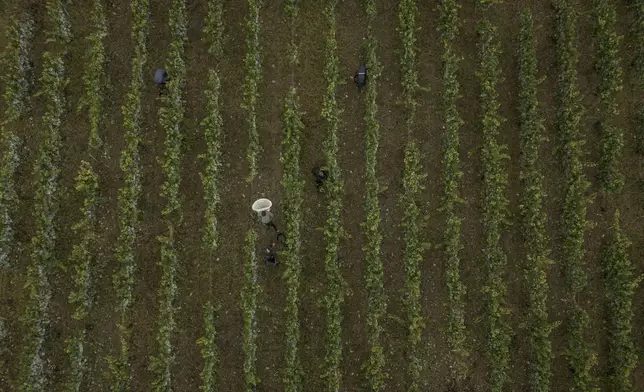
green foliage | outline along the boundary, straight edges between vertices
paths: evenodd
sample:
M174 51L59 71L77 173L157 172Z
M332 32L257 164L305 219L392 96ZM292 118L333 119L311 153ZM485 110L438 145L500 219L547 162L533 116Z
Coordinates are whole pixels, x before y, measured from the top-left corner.
M18 119L24 112L26 101L28 94L29 83L27 79L27 74L31 71L31 67L29 63L29 56L35 28L33 20L28 16L20 18L13 17L7 27L5 35L7 39L7 44L2 53L0 54L4 71L0 80L4 83L5 89L2 96L5 106L5 110L1 125L7 125ZM8 128L5 132L10 131Z
M300 143L302 131L304 127L301 121L301 113L299 112L295 87L291 87L290 92L286 99L284 118L284 126L285 134L282 143L283 154L281 158L284 167L282 182L284 189L284 213L286 229L285 228L286 241L284 254L285 268L284 277L287 292L285 309L286 321L286 363L285 390L292 392L301 390L301 366L299 361L298 346L300 336L299 327L299 279L301 270L300 259L300 250L301 246L300 231L303 182L300 177L299 162L301 148Z
M207 148L206 153L200 156L206 163L204 172L200 173L204 190L204 198L206 205L205 214L205 223L203 239L208 258L208 285L212 288L213 280L213 257L219 246L219 239L217 213L220 201L219 186L219 180L221 164L222 126L222 117L220 111L220 81L216 65L208 70L208 87L205 91L207 114L201 123ZM199 389L208 392L214 392L216 388L216 372L215 368L218 362L216 342L215 309L213 305L209 300L204 309L204 334L197 342L200 347L204 363L201 373L202 384ZM204 32L207 40L210 44L209 51L218 62L223 54L222 48L223 32L223 6L221 0L213 0L208 3L208 11Z
M404 255L404 265L406 277L403 301L407 313L409 338L408 359L409 392L420 392L420 377L423 367L420 356L421 346L421 336L425 324L420 303L421 295L420 287L421 283L421 263L423 259L424 246L420 239L423 226L420 221L421 213L416 200L424 188L421 183L427 175L422 173L420 150L415 140L409 140L405 150L405 170L403 178L403 184L404 192L402 198L402 203L404 211L403 222L405 246Z
M175 318L176 310L175 301L177 293L176 274L178 259L175 242L175 230L181 222L180 200L179 196L182 136L181 128L184 112L182 89L185 77L184 47L187 36L185 0L174 0L170 9L169 26L172 38L166 68L172 79L167 83L168 93L162 99L165 105L159 109L159 122L165 133L165 152L162 166L166 178L160 193L166 200L166 205L162 212L167 225L167 233L157 239L161 242L161 257L158 263L162 271L160 286L158 293L159 301L159 313L157 337L158 353L151 360L149 367L155 377L152 383L152 390L156 392L170 392L172 388L171 368L174 361L174 351L171 340L176 324Z
M461 383L469 373L467 361L469 354L466 339L464 316L464 296L467 290L460 277L460 262L459 253L463 247L461 240L461 220L456 211L457 204L462 202L459 190L459 184L462 174L459 151L460 147L460 131L463 121L458 111L457 102L460 97L460 85L458 81L458 74L460 57L456 51L455 44L459 34L459 23L458 11L461 6L454 0L442 0L439 5L440 19L439 29L442 48L443 84L442 117L445 125L443 164L444 191L442 209L446 214L447 219L445 228L444 243L446 266L445 276L448 290L448 320L447 337L450 350L450 378L453 383Z
M5 358L8 352L8 346L6 343L8 335L7 329L5 325L5 319L0 316L0 357L4 358L0 360L0 386L5 386L9 383L7 371L6 366L6 362Z
M157 354L150 358L149 370L153 372L154 376L152 383L152 390L157 392L164 391L172 391L172 385L171 369L174 362L174 351L171 340L176 324L175 317L176 309L174 303L178 289L176 282L176 272L178 261L178 256L175 249L174 228L169 222L169 233L165 236L159 236L158 239L161 243L161 257L158 264L161 268L161 277L160 286L157 294L159 298L159 306L158 329L156 337L158 348Z
M337 158L338 148L338 132L340 121L340 110L336 99L339 81L339 68L338 45L336 39L336 12L337 0L328 0L324 12L327 24L326 47L326 62L324 72L326 84L326 91L323 104L322 115L327 124L327 134L324 144L324 153L329 174L324 187L326 202L327 218L324 228L324 234L326 249L324 262L327 281L327 292L324 298L327 317L325 357L323 368L323 376L326 382L325 388L326 392L335 392L340 390L342 373L341 364L343 352L342 343L342 306L345 295L345 284L340 270L338 256L342 228L340 219L342 208L343 180Z
M420 220L420 210L417 199L423 187L421 183L427 175L422 174L420 151L413 135L415 113L417 104L415 97L415 93L418 87L416 64L416 16L418 12L415 0L404 0L399 3L399 18L402 46L400 62L403 76L402 81L407 119L406 123L408 135L408 140L405 150L405 164L403 178L403 184L404 192L401 199L402 207L404 211L402 225L404 229L405 248L404 253L404 261L406 277L403 301L407 314L408 330L409 334L408 359L409 392L416 392L420 390L420 377L423 367L420 356L421 337L424 323L420 301L421 263L423 259L424 246L421 240L422 226Z
M89 145L90 149L99 149L101 142L99 131L102 118L102 109L103 91L105 87L105 72L106 58L104 44L104 40L107 35L107 24L103 7L102 0L92 0L92 8L89 16L93 29L86 39L91 43L86 56L83 76L84 92L79 109L86 105L88 109L90 122Z
M301 265L300 258L301 243L300 232L300 225L303 220L301 210L303 199L303 183L300 173L301 140L304 126L301 120L302 114L299 109L294 75L298 61L298 53L296 41L296 25L298 10L297 0L288 0L284 3L291 34L288 53L292 76L290 89L285 101L285 111L283 116L284 126L284 135L282 141L282 155L280 159L283 165L282 185L284 189L284 201L283 207L285 223L285 249L283 253L285 265L284 279L287 292L286 296L285 315L286 348L284 385L287 392L297 392L302 390L302 371L299 355L300 330L299 309L299 296Z
M86 371L85 344L85 320L92 306L93 255L92 248L96 240L96 210L98 202L98 178L88 162L82 160L76 180L75 190L84 196L81 220L74 225L73 229L80 242L73 247L70 259L70 263L74 268L73 280L74 288L70 294L68 302L74 308L73 319L77 321L72 333L72 337L67 342L66 352L70 357L71 373L65 387L67 392L81 392L81 385Z
M635 23L633 23L632 32L634 37L635 47L635 59L634 64L637 77L636 82L639 89L644 88L644 0L633 0L632 3L633 14L635 17ZM636 132L636 150L640 155L644 155L644 108L640 108L637 113Z
M483 19L478 26L479 41L480 70L478 74L481 86L480 98L483 117L481 121L484 143L482 150L484 185L484 216L485 244L484 251L487 269L487 278L484 290L486 296L487 318L487 353L490 369L490 383L492 391L501 392L508 379L508 370L510 358L509 346L512 332L507 320L509 310L506 305L507 288L504 279L506 263L506 256L500 242L505 222L508 216L508 201L505 195L507 184L507 172L503 162L508 159L507 147L498 143L499 130L503 120L499 113L497 85L500 79L500 68L499 61L500 45L497 39L496 29L487 19Z
M200 348L201 354L204 361L204 366L200 374L202 382L200 389L205 392L216 392L216 367L219 362L216 343L215 308L209 300L204 307L204 334L197 341L197 343Z
M378 45L375 36L377 10L375 0L366 0L364 4L368 20L368 30L366 44L366 63L369 73L369 82L366 87L365 105L366 143L366 187L365 212L366 216L365 229L366 244L364 248L366 267L366 285L368 306L367 311L367 328L366 332L369 352L367 361L365 365L366 377L371 392L379 392L384 390L386 377L384 349L381 340L383 329L381 320L386 311L386 300L383 281L383 265L380 254L382 235L380 225L380 207L378 197L380 189L377 174L377 153L380 136L379 131L380 126L377 116L378 106L376 101L377 97L377 87L382 68L376 54Z
M259 36L260 22L259 14L262 3L262 0L248 0L249 12L246 22L247 33L246 36L246 44L247 50L244 59L245 71L246 71L244 87L243 89L244 101L241 107L247 110L248 135L249 139L247 152L247 156L249 167L249 175L246 181L251 182L255 179L257 172L257 157L261 150L259 142L259 134L257 128L257 116L256 112L259 96L259 85L261 81L261 69Z
M49 39L47 50L43 55L43 68L40 80L42 88L39 94L44 96L45 112L42 118L43 132L34 169L35 174L34 217L36 231L31 241L32 247L32 264L28 267L25 285L27 302L23 319L25 334L23 350L23 362L20 375L22 390L26 392L47 391L44 351L44 346L49 320L49 306L52 294L49 282L49 275L56 262L54 255L57 234L54 222L57 215L59 204L59 190L61 137L59 131L65 109L64 90L66 84L64 62L64 46L68 37L68 25L62 3L58 0L49 0L46 4L48 25L50 29L45 32Z
M30 47L34 29L34 23L28 16L20 19L14 17L7 28L6 36L8 41L3 53L1 63L5 71L1 79L5 87L2 97L5 105L5 109L0 124L0 268L10 266L11 253L14 240L14 230L12 213L16 209L18 200L14 187L14 175L19 163L22 140L13 130L16 122L23 114L28 96L29 83L27 77L30 71L29 58Z
M525 277L528 289L528 328L531 356L529 367L530 387L531 392L548 392L550 388L551 369L553 357L550 338L553 325L548 322L548 272L550 264L546 226L547 217L543 208L545 193L543 186L544 178L538 164L539 158L539 151L544 140L543 131L543 122L538 106L537 90L539 82L537 75L536 39L535 41L532 14L529 9L522 12L520 18L521 28L519 38L519 64L521 153L521 171L520 176L523 190L520 204L526 261Z
M400 26L399 31L403 45L400 62L402 70L402 82L404 93L404 102L407 113L408 132L411 132L411 126L414 120L417 103L414 96L419 86L417 81L416 58L416 39L415 32L420 29L416 25L416 15L419 13L416 5L416 0L401 0L399 3L399 10L398 14Z
M205 171L202 175L202 182L204 189L204 198L206 202L205 219L206 221L204 233L204 245L207 251L212 255L218 247L218 232L217 209L220 201L218 179L221 165L220 158L221 154L222 132L222 120L219 107L220 103L220 81L217 72L212 69L209 71L208 88L205 92L207 105L207 115L201 123L204 129L207 151L202 157L206 162L206 166Z
M608 325L610 349L609 361L610 371L610 390L614 392L630 392L634 390L632 384L632 372L637 368L637 357L632 335L633 319L632 299L643 276L634 277L634 267L628 256L628 250L631 241L622 233L620 225L620 211L616 210L608 243L603 251L602 260L604 271L609 320Z
M119 354L118 358L108 357L110 373L110 392L128 392L130 388L129 349L131 311L134 299L133 291L136 262L134 254L139 218L138 202L141 191L141 170L138 146L140 142L141 92L143 88L143 68L147 62L147 49L146 45L149 32L148 20L149 8L149 0L134 0L131 4L133 23L131 36L134 43L134 53L131 65L132 77L122 110L123 116L125 146L121 153L120 166L124 179L124 183L119 190L118 196L119 235L117 240L116 259L120 267L112 279L118 300L117 309L118 317L117 326L119 333Z
M158 110L159 123L165 132L165 150L162 164L166 179L162 187L161 195L166 198L166 205L162 212L164 216L177 215L176 217L171 216L168 218L181 220L179 188L180 182L181 145L183 137L180 129L185 110L182 93L182 89L185 82L185 74L184 47L187 36L185 0L174 0L170 11L169 26L172 38L166 66L167 71L172 77L167 84L168 93L160 99L165 105Z
M616 116L619 114L617 100L617 95L623 88L623 79L621 63L619 56L619 46L621 39L616 32L616 12L611 0L594 0L594 11L596 23L596 29L598 60L596 67L599 75L599 83L598 90L601 102L600 117L600 126L602 133L602 146L599 166L600 176L600 183L605 191L617 191L624 185L624 176L619 170L622 147L624 143L623 138L623 132L615 123Z
M246 258L244 265L244 284L241 294L241 307L243 319L243 329L244 375L245 388L249 392L253 391L255 386L259 384L256 365L257 359L257 336L258 332L257 325L257 304L260 287L258 283L257 259L256 250L257 234L251 228L246 235L244 250Z
M578 295L584 290L588 278L584 266L584 234L588 227L587 214L588 199L585 194L589 184L584 175L582 162L583 152L583 140L580 135L579 127L581 118L580 94L577 84L577 66L579 55L577 48L576 25L576 16L571 0L557 0L555 4L556 8L556 34L555 51L559 74L557 92L559 109L557 114L556 125L561 138L559 152L561 156L564 173L565 193L563 217L564 222L564 246L566 279L569 289L569 302L571 306L567 355L573 378L572 392L596 392L594 377L590 373L596 361L596 356L587 341L586 335L589 323L588 316L577 300Z
M222 0L210 0L208 3L208 11L205 20L205 26L202 32L206 35L206 40L209 44L208 52L218 59L223 56L223 37L224 31L223 16L224 12Z
M477 5L483 9L483 10L487 10L490 6L498 4L500 4L504 1L502 0L477 0Z
M283 1L285 12L290 29L291 39L288 44L287 55L289 64L291 67L291 80L293 84L294 82L295 69L299 62L298 46L295 39L296 33L298 10L298 0L287 0Z

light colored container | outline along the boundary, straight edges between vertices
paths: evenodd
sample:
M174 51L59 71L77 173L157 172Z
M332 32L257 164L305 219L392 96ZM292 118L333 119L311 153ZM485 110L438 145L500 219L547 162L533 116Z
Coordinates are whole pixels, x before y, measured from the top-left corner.
M269 199L261 198L253 203L251 209L257 213L259 218L263 224L267 224L272 221L273 215L270 211L271 205L272 207L272 203Z

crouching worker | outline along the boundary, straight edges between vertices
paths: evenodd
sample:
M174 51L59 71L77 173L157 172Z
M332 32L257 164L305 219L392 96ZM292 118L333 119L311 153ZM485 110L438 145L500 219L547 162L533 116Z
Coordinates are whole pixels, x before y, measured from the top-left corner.
M274 250L273 252L273 248L275 244L270 245L272 246L267 246L265 249L265 257L264 255L265 264L275 267L279 267L279 261L278 263Z
M366 65L363 64L356 73L354 77L354 81L358 87L360 89L361 89L366 86L367 80L367 70Z
M164 95L165 95L165 88L166 84L169 80L169 77L167 72L163 69L160 68L155 71L154 81L156 85L159 90L159 96Z
M328 170L324 167L314 167L312 170L312 174L314 175L316 183L316 187L319 191L320 190L329 176L329 174Z

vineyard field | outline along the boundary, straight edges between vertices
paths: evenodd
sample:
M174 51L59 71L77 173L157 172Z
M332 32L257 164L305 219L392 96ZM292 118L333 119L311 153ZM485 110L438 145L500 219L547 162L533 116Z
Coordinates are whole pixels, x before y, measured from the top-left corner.
M644 391L644 21L644 0L0 0L0 392L215 392L418 392L423 391L629 392ZM259 198L271 199L272 225L265 225L250 206ZM360 89L353 80L361 65L368 67L366 85ZM167 82L155 83L157 69L168 71ZM316 184L315 169L327 176Z

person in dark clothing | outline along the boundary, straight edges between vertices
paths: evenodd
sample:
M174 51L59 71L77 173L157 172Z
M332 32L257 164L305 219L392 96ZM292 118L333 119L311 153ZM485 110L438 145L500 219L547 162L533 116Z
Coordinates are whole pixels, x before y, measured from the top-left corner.
M316 183L316 187L319 191L324 184L324 183L328 178L329 174L327 169L323 167L314 167L312 170L312 174L314 175Z
M279 265L279 261L278 263L274 250L273 252L273 248L275 244L270 245L272 246L267 246L265 249L265 257L264 255L265 264L270 265L274 267L278 267Z
M366 86L367 80L367 70L366 65L362 64L359 69L356 73L354 77L354 81L358 87L360 89L361 89Z
M159 90L159 95L164 95L165 93L165 88L166 84L169 80L169 77L167 72L163 69L160 68L155 71L154 81L157 86Z

